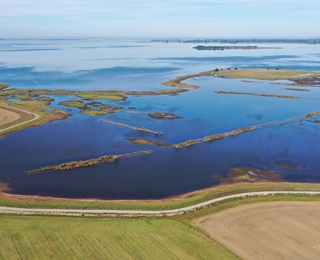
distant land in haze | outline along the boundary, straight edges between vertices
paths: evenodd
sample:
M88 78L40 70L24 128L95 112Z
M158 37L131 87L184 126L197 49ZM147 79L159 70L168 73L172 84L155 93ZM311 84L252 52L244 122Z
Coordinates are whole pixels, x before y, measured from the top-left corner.
M221 50L219 51L228 50L249 50L266 49L282 49L282 47L260 47L251 45L249 46L242 46L244 45L238 46L233 46L235 45L229 46L219 45L217 46L200 45L193 47L193 49L202 50Z
M277 38L273 39L274 38L267 39L259 39L251 38L253 39L248 38L238 39L229 39L225 38L227 39L151 39L151 42L177 43L205 43L236 44L253 44L251 43L260 44L266 44L264 43L273 44L320 44L320 38L298 39L279 39Z

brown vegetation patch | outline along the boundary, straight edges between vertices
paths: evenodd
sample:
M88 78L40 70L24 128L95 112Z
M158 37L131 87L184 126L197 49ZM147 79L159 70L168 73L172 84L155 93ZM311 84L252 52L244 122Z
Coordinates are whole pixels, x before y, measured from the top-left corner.
M170 120L179 119L183 118L183 117L175 115L176 114L170 113L165 113L157 112L155 113L148 113L148 116L155 119L166 120Z
M10 84L0 83L0 90L4 89L10 86Z
M250 126L244 128L238 129L228 132L221 134L217 134L209 136L206 136L206 137L193 140L187 140L187 141L176 144L173 145L174 148L178 149L184 147L186 147L202 143L202 142L206 142L211 141L222 139L228 136L232 136L241 134L249 131L253 131L259 128L255 126Z
M276 161L275 164L277 164L277 165L289 168L296 169L298 168L296 165L285 162Z
M280 176L273 171L269 170L263 170L251 167L245 166L242 166L238 167L234 167L230 168L230 172L228 173L228 177L224 177L219 174L214 174L214 177L218 179L221 183L230 183L251 182L277 182L281 181Z
M229 209L221 212L197 219L195 223L209 234L209 236L243 259L318 259L320 254L320 249L319 245L320 237L320 202L265 202L263 203L251 204Z
M293 79L291 80L298 84L301 85L320 85L320 78L318 77L311 77L307 78L303 78Z
M87 160L79 161L73 161L60 164L59 165L47 166L32 170L27 171L28 174L36 174L41 173L46 171L57 170L70 170L78 168L88 167L97 165L101 163L110 162L114 162L122 158L126 158L143 155L153 153L152 149L147 151L143 151L131 153L117 155L113 155L101 156L102 157Z
M30 125L30 127L44 125L52 122L58 120L63 120L72 115L68 113L67 112L59 110L56 110L53 112L44 113L46 114L46 117L42 120L34 124Z
M172 145L164 142L158 141L154 141L146 139L136 139L128 138L127 140L134 144L141 145L147 145L147 144L151 145L155 145L161 147L168 147Z

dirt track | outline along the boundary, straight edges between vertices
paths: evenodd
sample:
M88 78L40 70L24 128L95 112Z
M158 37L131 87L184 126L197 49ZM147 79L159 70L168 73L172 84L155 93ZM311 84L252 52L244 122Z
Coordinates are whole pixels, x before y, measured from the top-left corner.
M19 120L21 116L17 113L15 113L12 111L7 110L2 108L0 108L0 127L13 122Z
M223 245L238 256L244 259L319 259L320 253L320 202L267 202L241 206L201 218L194 222L203 229L214 239Z

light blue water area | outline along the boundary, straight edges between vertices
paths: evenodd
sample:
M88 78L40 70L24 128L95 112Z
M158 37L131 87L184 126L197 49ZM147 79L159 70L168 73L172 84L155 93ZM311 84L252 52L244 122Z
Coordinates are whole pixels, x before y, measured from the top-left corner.
M173 144L277 120L281 122L289 118L320 110L320 100L310 100L320 98L320 88L308 86L309 92L291 91L285 90L287 82L268 82L256 80L245 82L241 79L228 79L212 77L203 77L184 81L201 87L177 95L129 96L123 101L96 100L101 103L123 107L114 113L95 117L82 114L80 109L63 106L60 102L70 100L81 100L94 109L90 102L73 95L50 95L52 108L64 110L72 114L67 119L13 133L0 139L0 178L16 193L67 197L134 198L157 198L170 196L219 184L212 174L219 173L226 176L230 167L246 165L262 169L274 169L284 180L320 182L320 166L316 157L320 154L318 138L320 124L316 122L320 117L285 124L284 126L274 125L240 135L183 149L161 148L154 145L133 145L127 138L146 139ZM6 40L0 41L1 62L0 67L0 82L10 83L13 88L88 90L155 90L170 88L160 84L175 77L218 68L232 68L263 67L293 69L320 70L319 59L320 47L312 45L282 45L283 49L268 49L249 51L236 50L219 52L193 50L193 44L161 43L150 42L145 39L128 39L54 39ZM47 172L33 176L25 175L26 170L70 161L91 159L106 155L129 153L152 149L154 154L120 160L116 163L107 163L92 167L60 172ZM302 99L290 99L240 95L215 94L214 90L290 95L298 96ZM103 122L102 118L163 133L159 136ZM161 120L152 118L147 114L156 112L172 113L183 118L172 120ZM276 160L297 165L297 170L277 165Z

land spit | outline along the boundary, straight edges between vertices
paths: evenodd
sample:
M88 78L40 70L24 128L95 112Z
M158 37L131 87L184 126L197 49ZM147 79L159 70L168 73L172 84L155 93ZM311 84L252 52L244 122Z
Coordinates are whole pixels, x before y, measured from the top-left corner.
M247 92L243 92L229 91L231 92L226 91L214 90L214 93L219 94L224 94L241 95L249 95L254 96L269 97L278 98L295 99L303 99L316 100L320 100L320 99L316 98L306 98L288 95L276 94L267 94L257 93ZM289 90L304 91L306 90L297 89L293 89L289 88L285 90ZM307 89L306 91L308 91Z
M142 127L134 126L126 124L113 121L104 119L102 120L100 120L107 123L116 125L132 129L139 131L147 132L152 133L156 135L161 135L164 133L154 131L152 130L147 129Z
M253 126L245 127L221 134L217 134L208 136L202 138L191 140L190 140L176 144L172 146L177 149L184 147L186 147L199 144L203 142L205 142L217 140L222 139L228 136L233 136L241 134L247 132L256 130L265 126L267 126L284 123L285 122L289 122L304 118L312 117L320 114L320 111L315 111L317 112L312 112L299 116L293 118L289 118L287 119L283 122L274 121L261 124Z
M45 171L56 170L72 170L72 169L85 167L94 166L101 163L110 162L114 162L120 159L124 158L128 158L153 153L153 151L151 150L145 150L147 151L142 151L124 154L117 155L113 155L101 156L101 157L88 160L80 161L76 161L68 162L57 165L51 166L47 166L40 168L28 171L27 172L28 175L41 173Z
M193 78L211 76L209 77L230 78L239 78L252 79L273 81L276 80L288 80L300 86L309 86L320 87L320 72L308 71L283 70L275 69L274 70L268 69L241 69L233 68L235 69L228 68L224 70L216 68L215 70L204 71L199 73L176 77L176 78L169 81L163 83L163 85L182 88L183 89L195 89L199 88L199 86L182 83L182 81L187 80Z

